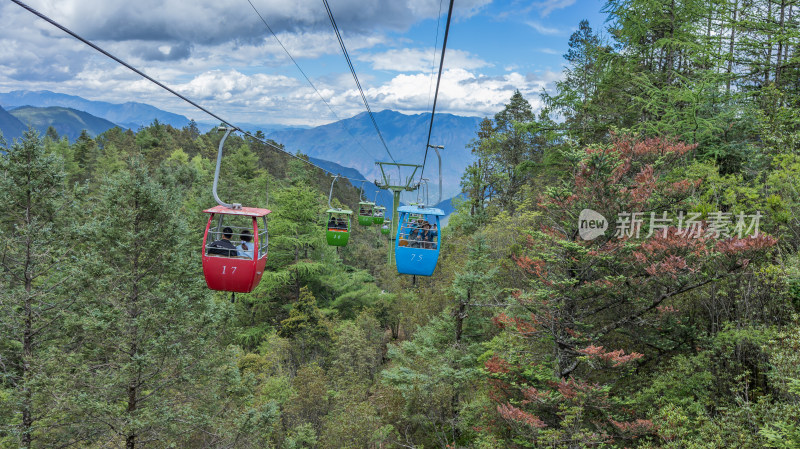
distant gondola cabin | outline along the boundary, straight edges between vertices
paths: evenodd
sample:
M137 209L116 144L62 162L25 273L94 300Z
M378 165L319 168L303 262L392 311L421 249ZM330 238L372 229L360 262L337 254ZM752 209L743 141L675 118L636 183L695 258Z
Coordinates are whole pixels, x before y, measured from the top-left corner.
M373 224L374 218L373 216L375 203L363 201L359 203L359 208L358 221L360 225L365 226L369 226Z
M376 206L374 207L373 218L373 223L376 224L383 224L385 219L384 217L386 208L382 206Z
M335 246L346 246L349 240L352 210L334 209L330 209L326 211L327 215L327 225L326 238L328 245Z

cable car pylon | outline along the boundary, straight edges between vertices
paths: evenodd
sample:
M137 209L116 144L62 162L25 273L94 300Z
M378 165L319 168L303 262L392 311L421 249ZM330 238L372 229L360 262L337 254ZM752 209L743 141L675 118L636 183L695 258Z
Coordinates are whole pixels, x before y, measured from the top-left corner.
M374 183L378 188L391 191L393 195L392 218L391 224L396 227L399 223L400 194L404 191L412 191L416 189L418 185L413 184L416 173L422 166L415 164L404 164L393 162L376 162L375 164L380 168L382 181L376 180ZM393 183L391 176L386 173L385 167L396 166L399 174L402 167L414 168L410 175L403 180L400 175L397 181ZM390 242L390 249L388 255L388 263L391 267L394 262L394 241L395 243L398 227L389 234Z

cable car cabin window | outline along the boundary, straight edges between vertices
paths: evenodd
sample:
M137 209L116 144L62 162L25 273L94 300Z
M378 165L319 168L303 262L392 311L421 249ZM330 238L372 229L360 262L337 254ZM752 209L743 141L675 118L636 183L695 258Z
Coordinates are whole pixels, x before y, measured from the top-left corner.
M337 217L332 215L328 222L328 229L332 231L348 231L348 219L341 216Z
M417 248L431 250L437 249L438 245L438 229L433 225L423 219L415 219L403 223L400 232L400 239L399 246L404 246L412 248Z
M359 205L359 215L362 216L367 216L372 217L375 206L374 203L368 202L360 202Z
M263 215L262 220L262 224L259 230L259 235L258 239L259 247L259 253L258 257L261 258L267 254L268 250L268 234L267 217Z
M266 223L266 217L262 217L264 226L258 230L258 248L256 252L256 242L254 237L255 223L255 217L234 215L226 215L220 214L213 229L209 229L206 247L206 254L210 256L245 259L260 258L267 254L268 233Z

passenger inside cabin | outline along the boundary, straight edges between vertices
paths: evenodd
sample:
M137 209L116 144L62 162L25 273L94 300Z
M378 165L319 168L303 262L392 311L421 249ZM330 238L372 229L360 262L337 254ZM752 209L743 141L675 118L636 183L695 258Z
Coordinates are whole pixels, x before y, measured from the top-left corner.
M436 249L436 245L435 240L438 235L438 232L436 228L436 224L432 229L430 224L426 223L423 228L422 240L424 241L423 247L426 249Z
M225 227L222 232L222 238L212 243L208 247L208 255L214 255L226 257L234 257L238 255L238 252L236 248L230 240L233 234L231 227Z
M408 239L410 243L411 244L407 245L413 248L420 248L421 246L421 241L420 234L421 230L417 228L415 228L411 230L411 231Z
M238 257L245 257L249 259L253 259L254 251L254 245L250 242L252 241L252 237L249 230L243 230L240 236L241 244L236 247L238 252Z

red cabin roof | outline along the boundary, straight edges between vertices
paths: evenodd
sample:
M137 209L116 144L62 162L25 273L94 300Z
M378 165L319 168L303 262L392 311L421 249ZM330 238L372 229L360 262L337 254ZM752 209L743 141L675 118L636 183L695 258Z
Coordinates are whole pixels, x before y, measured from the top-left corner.
M203 211L206 213L210 213L221 214L233 215L250 216L257 217L264 216L272 212L267 209L248 207L243 207L240 209L232 209L224 206L218 205Z

